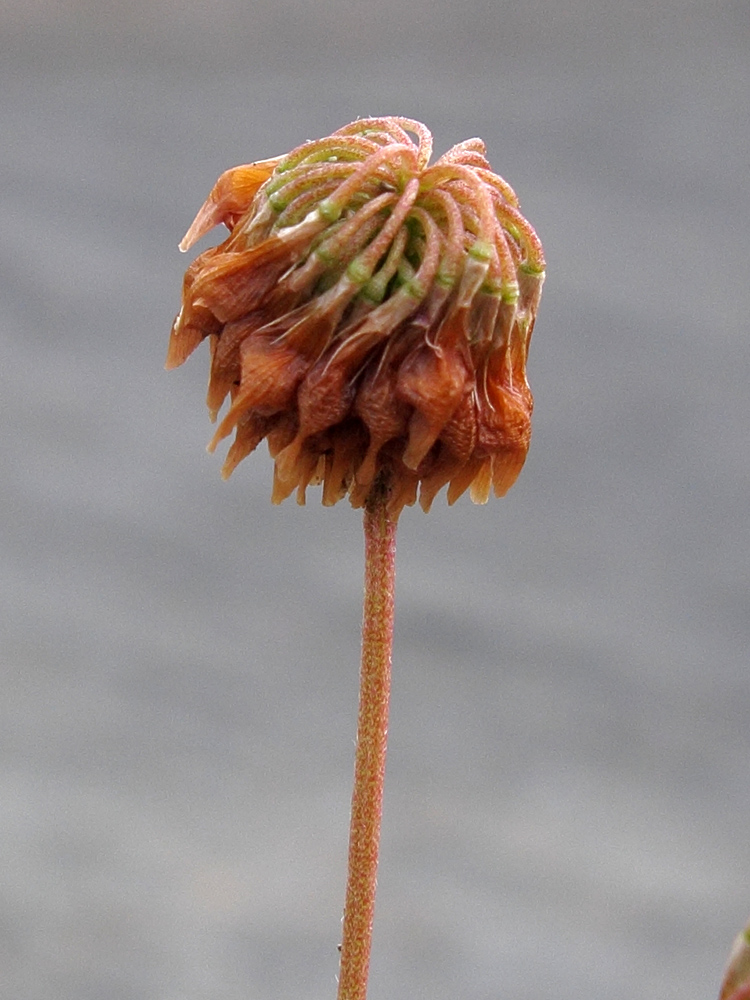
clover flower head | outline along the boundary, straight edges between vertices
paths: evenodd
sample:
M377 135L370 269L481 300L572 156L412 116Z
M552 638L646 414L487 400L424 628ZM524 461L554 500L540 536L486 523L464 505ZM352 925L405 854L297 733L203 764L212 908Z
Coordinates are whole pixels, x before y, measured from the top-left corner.
M214 226L223 222L230 234L224 243L197 256L185 274L181 309L172 328L166 367L179 366L206 337L212 353L207 403L213 420L230 397L209 450L234 433L223 469L225 478L265 438L275 463L272 499L278 503L293 493L304 504L307 486L322 484L322 503L329 505L348 495L353 507L364 506L373 489L387 488L389 513L394 517L417 499L426 511L443 485L450 504L468 489L475 503L506 494L521 470L529 446L532 399L526 377L527 354L544 278L544 256L539 238L520 212L514 190L490 168L482 140L471 139L457 145L430 166L432 139L425 125L402 117L359 119L323 139L307 142L284 156L234 168L221 175L180 246L186 250Z

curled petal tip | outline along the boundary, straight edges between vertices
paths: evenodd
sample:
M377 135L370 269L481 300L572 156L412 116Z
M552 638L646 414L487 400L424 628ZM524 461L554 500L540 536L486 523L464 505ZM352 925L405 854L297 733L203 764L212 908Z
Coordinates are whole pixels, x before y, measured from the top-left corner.
M208 232L221 221L218 212L217 206L213 205L210 200L205 202L184 236L178 245L181 252L186 252L194 246L202 236Z
M217 225L224 222L231 230L236 220L247 212L258 189L271 175L280 158L272 159L232 168L221 175L179 245L179 249L183 252L187 251L204 235Z
M214 453L219 443L227 437L231 430L226 429L222 426L220 426L212 438L206 446L206 451L210 454Z
M183 359L179 357L178 353L173 348L171 342L164 365L165 370L169 371L173 370L181 365Z

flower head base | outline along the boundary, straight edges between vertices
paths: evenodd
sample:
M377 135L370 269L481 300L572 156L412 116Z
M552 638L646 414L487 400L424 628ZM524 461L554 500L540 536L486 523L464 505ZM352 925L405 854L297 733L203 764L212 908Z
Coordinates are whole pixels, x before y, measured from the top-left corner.
M543 250L508 184L492 172L479 138L458 144L430 167L431 135L422 124L402 118L361 119L320 140L308 142L283 157L234 168L221 176L180 245L186 250L219 222L231 230L228 240L198 256L185 273L181 310L172 328L166 367L177 367L207 336L212 351L207 404L214 420L228 395L231 402L208 449L235 432L222 473L226 477L266 437L275 465L272 501L279 502L295 492L303 504L307 485L323 484L323 504L332 504L348 494L354 507L363 507L373 488L387 486L392 517L418 498L425 511L446 483L451 504L468 488L475 503L507 492L521 470L529 445L532 399L524 370L544 276Z

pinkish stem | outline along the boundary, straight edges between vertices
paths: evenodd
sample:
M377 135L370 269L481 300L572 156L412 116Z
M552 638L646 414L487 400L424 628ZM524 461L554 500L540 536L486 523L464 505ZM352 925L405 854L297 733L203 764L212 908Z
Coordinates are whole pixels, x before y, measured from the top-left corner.
M367 505L364 518L365 548L365 578L360 695L350 833L347 885L343 924L338 1000L365 1000L366 996L373 925L386 753L394 608L396 522L387 515L385 490L375 488Z

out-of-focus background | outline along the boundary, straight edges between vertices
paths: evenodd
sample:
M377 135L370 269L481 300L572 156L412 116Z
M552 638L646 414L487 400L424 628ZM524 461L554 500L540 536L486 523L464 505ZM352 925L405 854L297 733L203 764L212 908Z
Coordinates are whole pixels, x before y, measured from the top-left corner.
M223 484L218 457L206 457L205 350L169 377L161 369L186 261L175 247L220 171L278 153L365 115L396 113L426 121L439 151L474 134L486 139L492 165L514 185L545 246L549 267L529 368L537 403L531 457L507 500L406 511L401 520L392 724L371 997L441 1000L673 1000L714 996L731 939L750 913L750 620L749 179L750 6L746 0L525 1L360 0L147 0L118 6L82 0L17 0L0 7L0 279L2 506L0 563L0 995L17 1000L319 1000L335 996L356 708L362 562L360 516L347 507L269 505L271 464L263 448Z

